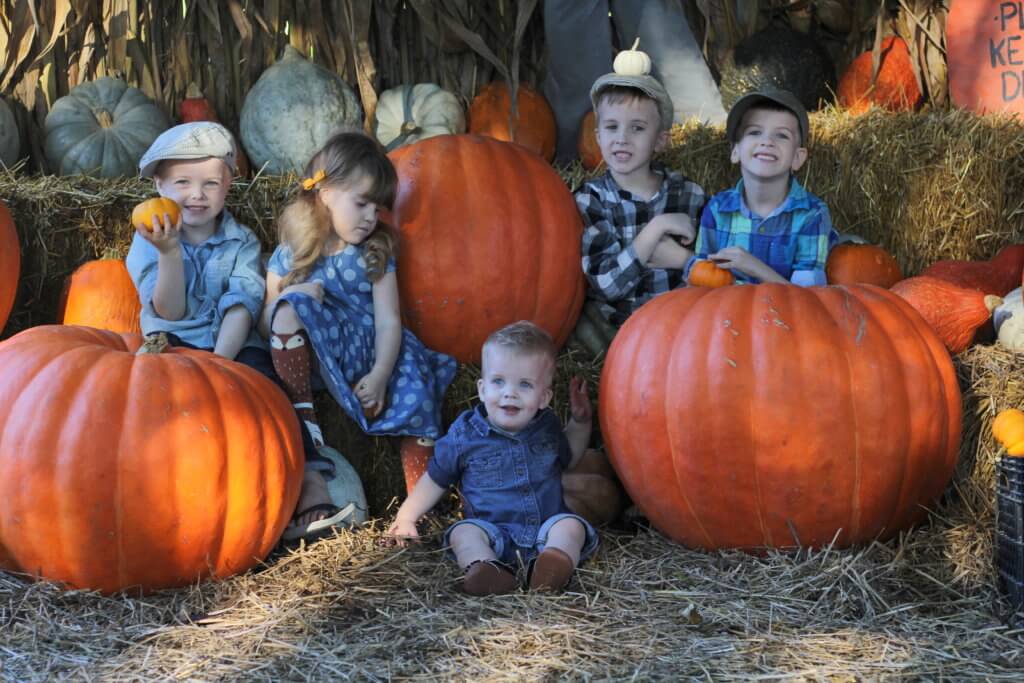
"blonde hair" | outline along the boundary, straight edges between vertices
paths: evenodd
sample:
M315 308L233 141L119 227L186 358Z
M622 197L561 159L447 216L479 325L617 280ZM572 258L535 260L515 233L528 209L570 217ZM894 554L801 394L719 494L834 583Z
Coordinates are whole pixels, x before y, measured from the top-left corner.
M286 206L278 220L280 241L291 249L292 256L291 270L282 279L281 288L307 279L315 264L323 254L332 231L330 213L320 199L318 191L324 187L345 185L367 177L371 179L371 186L366 198L377 205L391 209L396 195L398 182L397 174L383 147L374 139L360 132L344 132L333 135L307 164L304 173L305 179L316 178L319 171L323 171L323 177L307 188L300 186L299 194ZM364 256L369 282L378 282L387 271L388 260L397 252L397 236L395 230L385 222L378 221L377 226L366 239Z
M500 347L518 354L526 355L537 354L542 356L549 361L553 373L557 355L557 348L549 333L530 321L522 320L503 327L488 336L481 349L485 350L489 347Z

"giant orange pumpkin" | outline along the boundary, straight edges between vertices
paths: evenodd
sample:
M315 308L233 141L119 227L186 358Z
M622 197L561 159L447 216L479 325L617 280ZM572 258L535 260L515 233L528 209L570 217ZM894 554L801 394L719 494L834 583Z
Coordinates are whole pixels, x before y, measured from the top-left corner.
M585 293L580 258L582 223L574 201L564 182L543 159L519 146L476 135L442 135L423 140L390 152L400 180L392 216L401 233L398 272L403 318L407 326L429 347L453 355L461 362L478 362L482 343L490 333L507 324L525 318L546 329L560 346L568 338L580 313Z
M880 47L880 66L874 83L872 83L873 61L873 51L869 50L856 57L838 82L837 91L839 103L855 115L862 113L873 105L892 111L907 111L915 109L920 103L923 97L917 82L908 47L902 38L891 36L884 39Z
M527 85L520 82L517 92L517 117L511 118L511 96L509 86L503 81L495 81L483 87L472 101L469 110L469 133L488 136L500 140L518 143L549 161L555 156L556 126L553 112L544 96Z
M18 237L13 219L5 204L0 200L0 330L2 332L13 306L20 273L20 253Z
M302 481L303 455L297 418L285 394L272 382L250 368L206 352L175 349L156 355L133 355L143 338L76 326L40 326L25 331L0 344L0 426L0 483L0 566L81 588L112 592L124 589L148 590L190 584L206 576L226 577L252 567L271 551L294 510Z
M736 287L679 289L653 299L632 315L616 335L603 368L600 390L601 430L613 464L632 499L658 529L685 545L708 549L819 546L835 541L841 546L893 535L924 517L926 505L942 492L956 465L961 431L960 391L949 355L927 325L905 301L886 290L865 286L801 288L777 283Z
M141 304L136 289L122 259L101 259L87 262L74 271L67 279L60 309L60 323L67 325L82 325L119 333L141 333L140 322Z

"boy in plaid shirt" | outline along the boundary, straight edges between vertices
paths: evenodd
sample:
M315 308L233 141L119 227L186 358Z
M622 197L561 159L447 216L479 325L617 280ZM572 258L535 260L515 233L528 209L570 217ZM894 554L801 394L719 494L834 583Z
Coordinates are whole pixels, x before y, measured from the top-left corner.
M806 286L826 284L825 265L829 250L837 240L827 207L822 200L805 190L793 175L807 159L808 118L804 107L790 92L777 90L754 91L740 98L728 113L727 136L732 146L731 161L740 165L741 179L735 187L717 194L710 200L703 213L694 257L687 266L687 272L698 259L709 259L732 271L738 282L783 282Z
M679 174L652 162L652 156L667 145L673 114L673 104L662 84L650 74L609 73L597 79L591 89L591 98L596 116L597 140L608 171L603 177L587 182L575 195L585 228L582 240L582 266L588 281L588 306L597 306L602 316L614 325L621 325L635 309L655 296L684 284L684 266L691 260L695 229L706 195L701 187Z

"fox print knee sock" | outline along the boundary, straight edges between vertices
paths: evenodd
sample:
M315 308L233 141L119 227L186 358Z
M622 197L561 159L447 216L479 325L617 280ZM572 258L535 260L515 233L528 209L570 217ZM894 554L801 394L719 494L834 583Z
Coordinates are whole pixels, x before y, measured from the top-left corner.
M313 408L311 384L311 352L308 335L305 330L299 330L293 333L275 333L270 336L271 357L276 372L280 378L290 399L300 418L304 420L317 446L323 445L322 433L316 419Z

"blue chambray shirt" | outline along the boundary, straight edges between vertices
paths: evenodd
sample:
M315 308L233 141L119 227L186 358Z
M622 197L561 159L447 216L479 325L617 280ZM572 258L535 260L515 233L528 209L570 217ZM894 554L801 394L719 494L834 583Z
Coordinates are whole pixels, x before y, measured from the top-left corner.
M568 512L563 500L561 474L571 461L571 451L560 420L551 409L542 410L521 432L510 434L494 427L487 421L485 407L481 404L472 409L464 411L451 426L447 434L436 442L434 454L428 465L428 474L441 488L460 483L465 519L481 519L506 530L518 546L530 547L535 544L542 523L555 514Z
M224 209L213 236L196 246L184 240L180 241L185 272L186 312L180 320L167 320L160 317L153 308L152 299L157 279L158 250L139 235L135 235L126 260L126 266L139 294L142 307L140 323L143 334L161 331L176 334L182 341L202 349L214 349L225 312L239 303L249 311L254 325L243 346L266 347L255 329L263 305L265 288L259 240L247 227L237 222L228 211Z
M795 272L803 271L801 284L826 285L825 267L829 251L838 239L838 234L833 228L827 206L821 199L806 190L794 177L786 198L769 216L763 217L753 214L743 200L743 179L733 188L715 194L705 207L695 248L695 257L688 262L686 269L687 275L696 261L729 246L740 246L769 266L783 277L792 281ZM753 278L733 270L738 282L754 282Z

